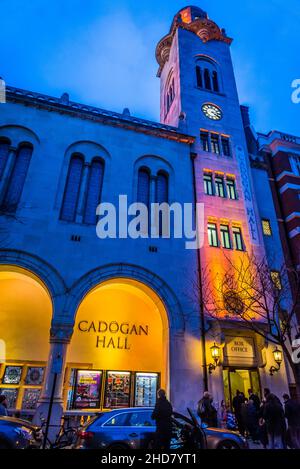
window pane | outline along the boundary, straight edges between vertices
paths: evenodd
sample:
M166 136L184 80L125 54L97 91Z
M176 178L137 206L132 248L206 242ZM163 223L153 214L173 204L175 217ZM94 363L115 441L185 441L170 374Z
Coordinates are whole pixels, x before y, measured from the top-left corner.
M97 160L92 162L90 170L86 200L84 216L84 223L92 224L96 224L97 217L96 214L96 209L100 202L104 170L104 164L100 161Z
M129 426L140 427L155 427L156 425L155 421L151 419L151 416L152 412L140 412L136 411L138 412L133 412L129 414L128 423Z
M212 176L210 175L204 175L204 188L205 194L209 195L213 195L213 189Z
M224 156L231 156L230 150L229 139L228 139L224 137L223 136L221 140L222 142L222 148Z
M233 233L234 245L236 250L244 250L242 236L240 228L233 228Z
M218 243L217 228L215 224L210 223L209 225L208 223L208 241L210 246L214 247L218 247Z
M149 172L145 169L140 169L138 175L138 185L137 198L137 202L142 203L149 207L150 189L150 177Z
M208 152L209 150L209 144L208 133L206 132L201 132L200 137L201 142L202 150Z
M218 136L214 135L212 135L211 138L211 149L213 153L220 154L220 151L219 140Z
M203 87L202 72L200 67L198 66L196 66L196 78L197 86L202 88Z
M20 200L23 189L33 150L31 146L21 146L17 152L15 163L9 180L8 187L6 193L4 197L3 205L7 211L11 212L15 211Z
M225 225L221 225L220 227L221 237L222 247L226 248L227 249L231 249L231 243L230 239L229 226Z
M227 183L227 189L228 197L231 199L237 199L237 197L235 185L235 181L233 180L227 179L226 185Z
M61 212L61 219L67 221L74 221L75 219L77 207L79 193L82 175L83 167L83 159L79 156L73 156L71 159L67 179L65 189L64 197Z
M204 72L204 80L205 88L209 90L211 90L211 82L210 73L208 69L205 69Z
M220 197L225 197L225 193L224 188L223 178L219 177L215 177L215 183L216 195Z
M127 413L124 412L113 417L107 422L103 425L105 426L109 426L118 427L127 426L128 424L129 413L125 412Z
M272 234L272 232L270 222L268 219L262 219L262 223L263 233L265 236L271 236Z

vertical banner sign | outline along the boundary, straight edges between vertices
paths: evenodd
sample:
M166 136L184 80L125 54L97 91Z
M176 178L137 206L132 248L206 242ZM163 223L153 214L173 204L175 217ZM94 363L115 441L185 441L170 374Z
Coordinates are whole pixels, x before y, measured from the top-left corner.
M245 202L246 214L249 228L250 236L251 243L255 245L259 245L259 240L257 224L253 201L250 179L249 171L246 156L244 151L241 146L236 146L236 157L240 168L241 180Z

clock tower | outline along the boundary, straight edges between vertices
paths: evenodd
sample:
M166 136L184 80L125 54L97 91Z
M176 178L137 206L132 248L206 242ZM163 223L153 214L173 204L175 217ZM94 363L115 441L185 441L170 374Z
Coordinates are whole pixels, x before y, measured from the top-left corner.
M258 213L253 193L241 108L239 102L230 50L232 40L201 8L190 6L181 10L175 15L169 33L157 44L156 57L159 65L161 122L174 126L196 137L192 151L195 157L194 161L197 202L203 202L205 211L204 250L209 244L218 245L213 247L231 246L234 250L241 245L235 234L240 232L244 251L258 250L262 244L262 236L258 220ZM220 229L228 230L229 244L225 243ZM208 227L216 230L216 234L207 232ZM213 241L210 236L218 238ZM202 259L207 256L203 252Z

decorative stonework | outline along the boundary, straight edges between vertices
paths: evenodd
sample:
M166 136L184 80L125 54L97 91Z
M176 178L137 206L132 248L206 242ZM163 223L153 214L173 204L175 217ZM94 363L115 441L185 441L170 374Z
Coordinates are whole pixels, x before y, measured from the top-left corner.
M69 343L71 339L73 332L73 325L69 324L52 324L50 331L50 343L52 342L56 342Z

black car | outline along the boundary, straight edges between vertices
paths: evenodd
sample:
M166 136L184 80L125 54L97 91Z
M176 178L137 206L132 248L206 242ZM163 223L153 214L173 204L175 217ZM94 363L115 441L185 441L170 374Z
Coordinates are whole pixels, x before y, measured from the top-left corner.
M0 417L0 449L32 449L40 446L36 439L36 427L29 422L21 419L10 417Z
M117 450L140 449L151 449L154 447L155 431L156 427L155 422L151 417L153 410L152 408L136 408L117 409L103 413L99 413L87 424L80 430L77 442L74 447L77 449L96 449ZM192 411L188 409L189 417L176 413L173 414L173 437L171 443L171 449L188 449L192 450L203 449L242 449L247 448L247 441L237 433L224 429L203 428L198 418Z

